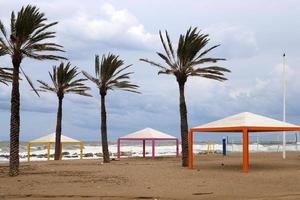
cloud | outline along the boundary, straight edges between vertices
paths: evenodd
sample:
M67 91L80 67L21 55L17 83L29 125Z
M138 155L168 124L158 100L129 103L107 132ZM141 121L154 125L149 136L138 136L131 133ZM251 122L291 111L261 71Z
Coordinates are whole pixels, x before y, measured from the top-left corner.
M273 115L276 119L281 119L282 113L283 75L282 64L276 64L273 68L268 74L265 74L264 78L258 78L254 79L252 84L242 85L232 85L228 91L229 96L224 98L226 102L229 101L233 104L238 106L232 109L242 109L247 110L261 114ZM299 116L300 109L298 107L298 102L294 97L300 95L299 89L300 83L298 78L300 74L300 70L287 66L286 72L287 86L287 112L290 120L295 123L299 123L299 119L295 118L295 116Z
M33 92L29 86L23 86L25 87L20 87L21 94L19 95L21 96L20 103L20 110L23 111L32 112L51 113L56 112L56 100L54 95L40 93L41 97L39 97ZM5 110L10 110L10 101L11 87L7 87L1 86L0 99L0 109Z
M63 35L60 41L70 41L64 45L69 48L89 46L88 49L92 46L97 47L100 45L111 48L120 48L136 50L148 50L158 45L158 36L145 30L144 24L143 26L136 17L126 9L116 9L112 4L104 4L98 9L93 7L93 9L98 11L96 13L90 12L77 12L71 17L60 20L59 26L59 32Z
M212 40L222 45L215 51L216 55L220 54L224 57L228 59L237 58L245 58L255 56L258 51L258 46L256 37L254 32L245 28L239 26L227 25L214 25L205 29L204 32L209 34Z

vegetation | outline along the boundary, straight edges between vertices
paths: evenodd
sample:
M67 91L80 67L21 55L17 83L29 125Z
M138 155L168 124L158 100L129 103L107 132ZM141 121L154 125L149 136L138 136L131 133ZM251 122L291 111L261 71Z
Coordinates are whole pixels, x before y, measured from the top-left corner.
M61 150L62 104L64 95L70 93L86 96L91 96L86 92L91 89L85 85L84 81L89 80L97 85L101 99L101 131L103 158L104 162L108 163L110 161L109 156L107 135L106 96L108 91L118 89L130 92L138 93L138 86L130 83L130 75L134 72L125 72L132 65L124 66L124 61L114 54L103 55L101 61L97 54L95 58L95 77L86 72L82 72L87 79L78 78L79 73L77 67L71 67L70 63L66 64L62 63L58 66L54 66L52 73L49 72L52 83L50 85L40 80L38 81L41 85L39 90L36 90L31 81L24 71L21 65L24 58L31 58L37 60L60 60L65 58L53 53L63 52L63 46L50 41L57 35L52 31L48 31L58 22L48 23L44 13L34 6L29 5L20 9L16 17L14 12L11 13L9 34L0 20L0 56L10 56L13 68L0 68L0 83L5 84L12 83L11 102L10 135L10 168L9 175L16 176L19 172L19 147L20 125L20 95L19 86L20 74L23 74L25 78L37 95L39 96L38 91L48 92L52 92L56 94L58 98L58 105L56 131L55 160L59 160ZM176 52L173 46L167 31L165 33L159 32L161 42L164 49L164 53L156 53L164 61L164 65L148 59L139 59L142 61L160 68L158 74L165 74L175 76L179 89L179 100L181 131L182 151L182 166L188 166L188 126L187 111L185 97L185 85L189 77L194 76L220 81L227 81L225 74L231 71L226 68L218 66L215 63L226 60L222 58L206 57L210 52L220 45L216 45L206 49L209 39L208 34L203 34L195 28L189 28L186 33L180 35Z
M62 106L64 95L72 93L84 96L92 96L85 92L91 89L82 83L88 79L76 79L80 73L77 67L71 67L70 62L65 65L62 63L57 67L53 65L53 70L51 74L49 71L49 75L52 82L52 86L40 80L37 81L41 84L39 91L47 92L51 92L56 94L58 98L58 106L57 117L56 130L55 153L55 160L59 160L61 155L61 143L62 121Z
M0 83L7 85L8 85L8 83L12 81L12 76L11 69L5 68L1 68L0 66Z
M95 78L86 72L83 72L84 75L98 87L101 98L101 133L102 143L103 161L108 164L110 160L109 155L107 136L107 124L106 111L105 98L109 90L113 90L117 89L124 90L130 92L138 93L138 86L130 83L130 76L134 72L123 72L127 69L132 65L124 66L124 61L117 56L112 54L108 54L107 56L105 55L102 56L101 62L99 61L99 57L100 56L96 55L95 60Z
M9 174L12 176L18 175L19 171L19 144L20 122L20 104L19 81L20 70L23 73L26 79L32 87L34 91L38 94L29 78L21 67L22 60L26 57L38 60L55 60L64 59L63 57L51 54L51 52L63 51L60 45L50 42L51 39L55 37L55 33L47 30L58 23L56 22L46 24L47 19L44 14L39 11L39 9L34 6L29 5L23 8L18 12L17 17L12 11L10 22L10 35L6 30L2 22L0 20L0 30L2 34L0 37L0 56L10 55L13 67L12 82L11 105L10 135L10 169Z
M206 57L209 52L219 46L218 44L207 49L204 49L208 43L209 39L207 34L203 34L195 28L189 28L185 35L181 34L178 41L178 46L176 52L175 52L168 33L166 30L164 38L160 30L159 34L161 42L163 46L165 53L161 53L157 52L158 56L164 61L164 65L157 62L146 59L139 59L142 61L148 63L157 67L160 69L158 74L164 74L171 75L175 76L179 87L179 99L181 130L182 154L182 166L188 166L188 128L187 111L185 97L185 84L189 76L194 76L211 79L219 81L224 81L226 80L224 72L231 72L226 68L213 65L212 66L200 67L200 65L215 63L218 61L226 60L222 58L214 58Z

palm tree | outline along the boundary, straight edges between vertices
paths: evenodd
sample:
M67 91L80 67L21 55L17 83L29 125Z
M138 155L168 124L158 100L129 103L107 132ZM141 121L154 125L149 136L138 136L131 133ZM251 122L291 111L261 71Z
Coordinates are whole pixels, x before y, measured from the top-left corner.
M8 85L8 83L12 81L12 76L11 69L9 68L1 68L0 66L0 83L7 85Z
M58 67L54 66L53 67L52 75L49 71L49 74L52 82L52 86L40 80L37 81L41 84L39 91L47 92L51 92L56 94L58 98L58 107L57 116L56 131L55 154L55 160L59 160L61 155L61 147L62 113L62 102L65 94L71 93L86 96L92 96L85 92L91 89L82 83L88 79L77 79L77 77L80 73L76 67L71 67L70 62L65 65L62 62Z
M52 60L65 59L59 56L50 54L52 52L63 51L61 46L50 42L50 39L55 38L55 32L48 31L49 28L57 24L57 22L46 24L47 19L44 14L39 11L39 9L34 6L29 5L23 8L18 13L16 18L12 11L10 23L10 36L7 32L2 22L0 20L0 30L2 34L0 37L0 56L7 55L11 56L13 67L12 87L11 100L11 109L10 132L10 169L9 174L12 176L18 175L19 171L19 143L20 121L20 104L19 81L19 77L20 69L35 92L38 94L28 76L26 75L21 67L22 60L26 57L38 60ZM49 52L48 54L44 52Z
M117 56L112 54L103 55L100 63L98 54L95 57L95 78L86 72L83 71L83 74L90 80L95 83L99 90L99 93L101 97L101 129L102 145L103 159L104 163L109 163L110 159L109 156L107 136L106 113L105 98L109 90L121 89L129 92L140 93L137 90L138 86L130 83L130 76L134 72L123 72L132 65L130 65L123 67L124 61Z
M160 31L159 33L161 42L164 48L165 54L157 52L158 56L165 62L165 64L161 64L157 62L151 61L147 59L139 59L142 61L148 63L157 67L160 69L158 74L163 74L174 75L178 84L179 88L180 114L181 125L182 159L182 166L188 166L188 128L187 111L185 99L185 94L184 90L187 79L191 76L195 76L221 81L227 80L225 77L224 72L231 72L228 69L221 67L213 65L214 66L199 67L199 65L215 63L226 59L221 58L210 58L205 56L213 49L218 48L219 44L204 50L209 40L208 35L200 33L196 28L189 28L184 36L182 33L179 38L178 45L176 54L175 52L167 31L165 33L165 39Z

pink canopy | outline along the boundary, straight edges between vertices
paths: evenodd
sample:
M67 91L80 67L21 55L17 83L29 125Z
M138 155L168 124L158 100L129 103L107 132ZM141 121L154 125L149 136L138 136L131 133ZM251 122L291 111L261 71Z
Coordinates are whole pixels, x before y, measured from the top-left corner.
M118 138L117 145L118 149L117 150L117 156L119 160L120 158L120 146L121 140L129 140L133 141L135 140L139 140L143 141L143 156L145 159L145 144L146 140L148 140L152 141L152 158L154 161L155 155L155 141L158 140L175 140L176 142L176 157L178 157L179 147L179 142L177 138L175 137L161 132L150 128L145 128L145 129L138 131L135 132L122 137Z

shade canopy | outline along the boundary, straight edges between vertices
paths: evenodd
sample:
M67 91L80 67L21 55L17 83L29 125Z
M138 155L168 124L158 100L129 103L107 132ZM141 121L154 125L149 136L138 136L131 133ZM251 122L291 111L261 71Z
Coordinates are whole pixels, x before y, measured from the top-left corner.
M193 133L196 132L241 132L243 140L243 171L248 173L249 169L249 132L256 132L291 131L300 131L300 126L273 119L271 118L255 114L248 112L245 112L234 115L215 121L199 126L191 128L189 132L189 168L192 169L193 167Z
M119 138L123 139L127 138L146 139L176 139L176 137L167 134L151 128L147 128L140 130L129 134Z
M49 134L45 136L29 141L29 143L55 143L55 141L56 133L53 133ZM75 139L62 135L61 136L61 142L64 143L81 143L81 141Z
M155 157L155 141L160 140L172 140L176 141L176 156L178 156L179 148L179 142L177 138L171 135L155 130L151 128L146 128L129 134L122 137L118 138L117 145L117 156L119 160L120 158L120 149L121 141L126 140L132 140L136 141L138 140L143 142L143 157L145 157L145 144L146 140L151 140L152 142L152 159L156 158Z
M209 132L228 132L241 131L242 128L247 128L249 132L250 131L284 131L299 130L300 126L299 126L289 123L277 120L267 117L255 114L248 112L244 112L242 113L241 113L226 117L225 118L192 128L194 131Z
M28 157L28 161L30 161L30 148L31 144L46 144L47 146L47 159L50 160L50 145L55 143L56 139L56 133L52 133L45 136L29 141L28 141L27 145ZM83 153L83 144L81 141L62 135L61 136L61 140L60 155L60 159L62 159L62 144L79 144L80 146L80 159L82 159Z

